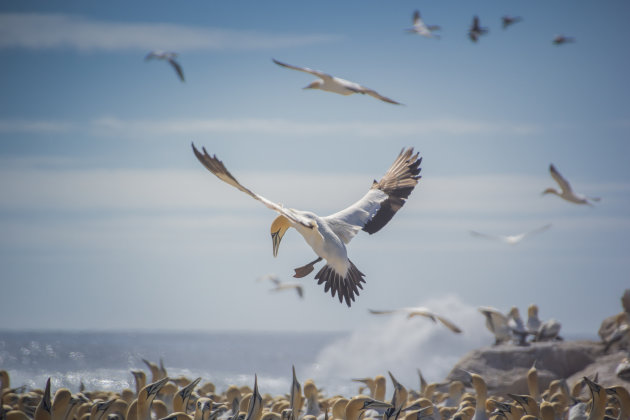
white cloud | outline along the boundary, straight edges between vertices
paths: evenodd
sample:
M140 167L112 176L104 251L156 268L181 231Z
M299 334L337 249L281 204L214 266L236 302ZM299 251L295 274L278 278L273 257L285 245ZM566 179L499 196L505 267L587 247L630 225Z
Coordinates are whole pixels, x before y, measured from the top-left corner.
M337 36L317 34L306 35L292 34L272 34L253 31L241 31L213 28L188 26L166 23L117 22L99 21L79 16L60 14L39 14L5 13L0 15L0 48L30 48L34 49L67 47L85 51L91 50L152 49L163 49L180 51L189 50L251 50L301 46L329 42L338 38Z
M479 121L450 118L404 122L362 122L358 121L338 122L316 122L279 119L248 118L230 119L189 119L151 120L126 120L115 117L103 117L92 120L92 125L95 131L108 133L115 132L120 135L131 135L149 134L153 135L176 134L243 133L292 135L318 135L335 134L359 137L405 136L442 133L451 135L472 134L494 134L498 133L522 135L538 132L541 128L532 124L505 122Z

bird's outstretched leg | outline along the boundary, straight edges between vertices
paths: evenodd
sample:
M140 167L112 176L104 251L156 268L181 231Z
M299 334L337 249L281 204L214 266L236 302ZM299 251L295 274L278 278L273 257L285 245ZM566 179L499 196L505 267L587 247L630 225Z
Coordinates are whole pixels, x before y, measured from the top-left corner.
M294 269L295 271L294 278L303 278L314 270L314 265L322 260L322 259L323 258L319 257L317 259L303 266Z

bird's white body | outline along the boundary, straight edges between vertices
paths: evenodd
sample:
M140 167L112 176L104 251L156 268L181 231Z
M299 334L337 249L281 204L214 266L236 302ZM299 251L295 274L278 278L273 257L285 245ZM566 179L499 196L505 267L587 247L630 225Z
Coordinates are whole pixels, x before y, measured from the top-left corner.
M475 231L471 231L471 235L478 237L500 241L510 245L514 245L520 242L527 237L533 234L541 232L546 230L550 228L552 224L548 224L539 228L526 232L518 234L510 235L494 235L482 233Z
M557 170L552 163L549 168L550 174L562 190L558 191L552 188L548 188L541 194L554 194L567 201L577 204L581 204L592 205L592 203L601 200L597 197L587 197L581 194L578 194L574 192L570 184Z
M440 29L440 27L436 25L427 26L422 19L420 15L419 11L415 11L413 19L413 28L407 30L408 32L430 38L439 38L439 35L432 32Z

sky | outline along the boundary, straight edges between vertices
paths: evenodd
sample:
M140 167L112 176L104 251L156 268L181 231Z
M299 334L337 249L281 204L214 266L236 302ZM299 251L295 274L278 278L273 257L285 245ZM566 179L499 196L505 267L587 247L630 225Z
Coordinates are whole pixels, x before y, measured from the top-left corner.
M57 2L8 0L0 3L0 206L0 329L37 330L59 329L82 330L154 329L181 330L355 330L379 324L367 309L390 309L449 301L470 307L493 306L505 312L516 305L525 316L528 304L537 303L542 319L559 319L565 333L594 336L603 318L621 311L620 296L630 285L630 110L628 1L399 1L297 2L219 1ZM407 202L387 226L373 236L361 231L349 245L349 257L366 276L366 286L350 309L325 294L312 275L300 280L306 290L303 301L291 293L270 293L271 283L256 279L270 273L292 282L293 269L314 259L314 253L295 230L287 232L274 259L269 229L275 214L256 201L220 181L199 164L191 151L191 142L218 156L241 183L263 196L292 208L330 215L359 199L385 172L403 147L413 147L422 155L422 178ZM304 89L315 77L274 65L273 58L293 65L311 67L364 85L405 105L395 106L364 95L345 96ZM602 198L594 206L578 206L540 192L556 186L547 169L552 162L579 193ZM514 246L471 236L471 230L492 234L517 234L551 223L553 227ZM408 34L414 10L420 10L426 23L440 25L440 40ZM168 63L143 59L153 49L176 51L186 78L182 84ZM473 44L466 35L474 14L490 31ZM468 326L475 311L461 310L443 314ZM574 37L577 42L556 47L550 42L557 33ZM499 23L502 15L522 16L522 21L504 30Z

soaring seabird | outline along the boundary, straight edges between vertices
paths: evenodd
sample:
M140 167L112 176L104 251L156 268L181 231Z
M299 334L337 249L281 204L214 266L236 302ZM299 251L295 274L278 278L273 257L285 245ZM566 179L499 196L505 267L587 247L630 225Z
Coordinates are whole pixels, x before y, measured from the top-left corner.
M591 201L599 201L601 198L593 197L587 197L581 194L577 194L572 190L571 186L567 180L559 173L553 164L550 164L549 170L551 175L561 188L560 192L553 188L548 188L543 191L543 195L551 193L557 195L567 201L577 204L587 204L592 205Z
M344 300L349 308L365 282L364 276L348 258L346 245L361 229L371 234L380 230L404 204L420 178L420 165L422 158L413 153L413 148L403 149L390 168L379 182L374 181L370 189L360 200L343 210L328 216L321 217L311 212L288 208L267 199L251 191L238 182L216 156L210 156L204 148L202 154L193 144L192 148L197 158L203 165L220 179L261 202L266 206L280 214L271 224L271 233L273 248L273 255L277 256L281 239L290 227L295 228L304 238L318 256L316 260L296 269L294 277L299 278L306 276L314 269L314 265L325 258L326 264L315 276L319 284L324 284L325 292L331 291L333 298L337 293L340 303Z
M479 36L486 34L488 31L488 29L480 26L480 21L478 16L474 16L472 25L471 26L468 33L470 38L473 42L477 42Z
M413 17L413 28L407 29L407 32L416 34L431 38L440 38L440 36L433 33L433 31L440 30L440 26L436 25L432 25L428 26L423 21L418 10L415 10Z
M522 18L517 16L513 17L508 15L504 15L501 19L502 19L502 25L503 29L505 29L511 25L518 22L522 20Z
M270 291L275 292L287 290L291 290L291 289L295 290L300 298L303 298L303 288L301 284L294 282L284 282L279 279L276 275L268 274L270 275L263 276L261 279L265 278L272 282L275 286L272 290L271 288Z
M391 99L381 95L375 91L354 82L332 76L321 71L312 69L305 67L300 67L287 64L274 59L272 59L274 63L287 68L304 72L311 74L319 78L308 85L303 89L318 89L343 95L349 95L357 93L363 94L367 94L388 103L400 105L400 103Z
M367 309L372 314L378 315L385 314L389 314L397 312L402 312L407 313L407 317L411 318L415 316L422 316L428 318L437 323L438 321L453 332L456 333L461 333L461 329L449 320L438 314L424 307L407 307L394 310L377 310Z
M575 38L562 35L556 35L552 41L553 44L557 45L561 45L567 43L571 43L575 42Z
M156 50L152 51L145 56L145 60L158 59L165 60L169 62L176 72L180 80L183 82L185 82L183 72L181 65L174 59L177 57L177 53Z
M514 245L520 242L525 238L534 234L542 232L550 228L552 224L547 224L533 230L522 233L510 235L502 235L488 234L475 231L470 231L471 235L477 237L494 240L500 241L510 245Z

